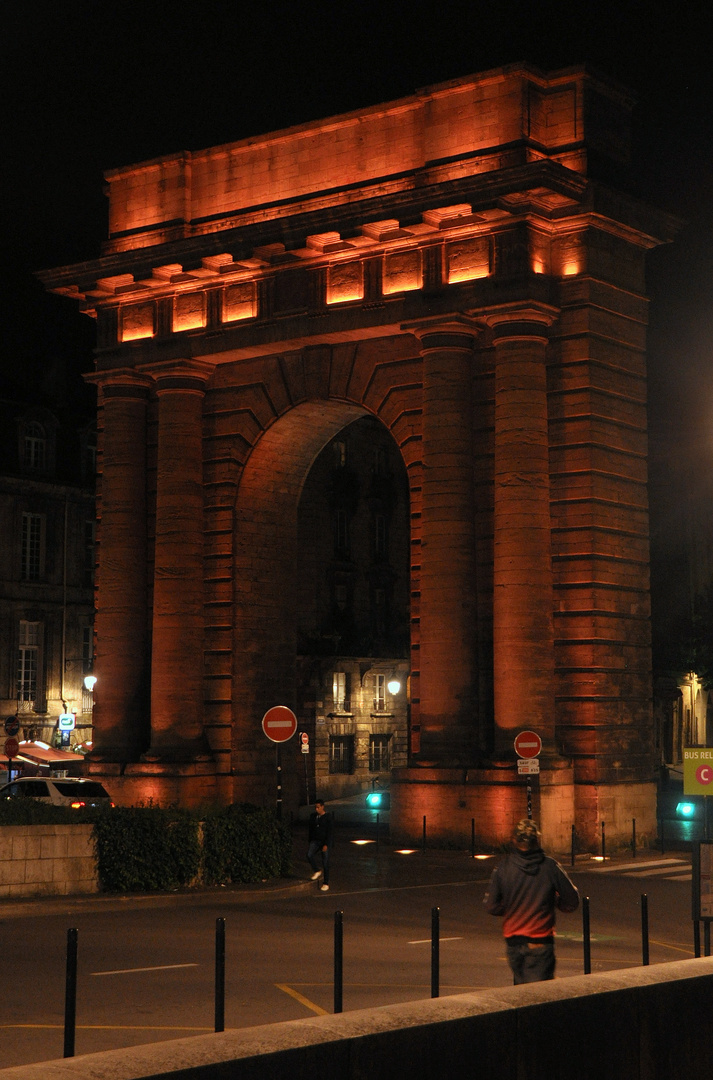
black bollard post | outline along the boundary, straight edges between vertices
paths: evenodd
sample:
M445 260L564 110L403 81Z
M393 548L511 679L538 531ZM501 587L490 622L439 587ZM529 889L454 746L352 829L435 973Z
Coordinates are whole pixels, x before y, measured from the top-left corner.
M583 929L583 946L584 968L584 974L591 974L591 950L590 927L590 901L588 896L583 898L582 905Z
M662 816L661 821L660 842L660 846L661 854L664 855L665 853L665 843L664 830L665 820Z
M700 922L696 919L693 924L694 940L694 958L701 958L700 926Z
M475 823L474 818L471 818L471 858L475 858Z
M704 956L709 957L711 954L711 943L710 920L706 919L704 922Z
M378 852L379 844L380 820L380 816L378 812L376 815L376 848Z
M571 866L574 867L575 865L576 835L575 826L576 825L572 824L571 829Z
M635 859L637 856L636 828L636 820L634 817L632 820L632 857Z
M435 998L439 997L439 960L440 940L439 929L440 909L437 907L433 907L431 913L431 998Z
M427 826L426 821L426 815L423 815L423 820L422 843L422 851L425 855L426 847Z
M225 1026L225 918L219 916L216 920L215 935L215 985L214 1006L215 1032L224 1032Z
M74 928L67 931L65 998L64 1045L64 1058L74 1057L75 1051L76 1009L77 975L78 930Z
M605 823L603 820L601 823L601 853L602 861L604 862L606 858L606 850L605 827Z
M647 894L641 894L641 918L642 940L642 963L645 967L649 965L649 939L648 916L648 903Z
M339 910L334 913L334 1014L343 1012L343 911Z

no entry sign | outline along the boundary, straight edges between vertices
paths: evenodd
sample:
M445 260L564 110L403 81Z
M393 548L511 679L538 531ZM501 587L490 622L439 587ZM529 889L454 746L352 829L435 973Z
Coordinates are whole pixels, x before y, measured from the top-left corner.
M539 735L532 731L526 730L519 733L514 740L515 751L520 758L533 758L538 756L542 748L542 741Z
M267 711L262 720L262 728L267 738L276 743L286 742L294 735L297 729L297 719L294 713L287 706L274 706Z

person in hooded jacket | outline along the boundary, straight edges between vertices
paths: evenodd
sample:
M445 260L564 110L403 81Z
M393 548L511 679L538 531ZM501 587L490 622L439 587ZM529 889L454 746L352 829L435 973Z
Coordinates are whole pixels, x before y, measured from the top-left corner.
M493 871L484 900L487 913L502 917L507 959L513 974L514 985L554 979L555 969L554 933L556 909L565 912L574 912L580 903L578 891L560 865L542 851L540 834L535 821L524 819L517 823L512 838L512 849Z

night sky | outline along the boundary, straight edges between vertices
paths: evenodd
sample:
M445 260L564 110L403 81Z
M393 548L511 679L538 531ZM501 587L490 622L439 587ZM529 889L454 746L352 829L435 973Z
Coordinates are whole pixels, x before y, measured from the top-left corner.
M639 101L635 114L635 172L641 196L685 219L678 243L652 253L648 286L652 299L650 343L652 441L659 457L679 431L706 448L713 477L712 379L713 337L713 17L711 6L695 1L678 4L589 0L587 4L520 0L359 0L166 3L151 0L105 3L27 0L4 18L0 33L3 126L0 207L2 214L2 309L0 313L0 391L7 393L21 383L53 393L58 362L70 357L76 370L91 368L92 324L65 301L44 295L32 271L94 258L107 231L102 171L179 150L194 150L400 97L431 84L521 60L550 71L586 62L630 87Z

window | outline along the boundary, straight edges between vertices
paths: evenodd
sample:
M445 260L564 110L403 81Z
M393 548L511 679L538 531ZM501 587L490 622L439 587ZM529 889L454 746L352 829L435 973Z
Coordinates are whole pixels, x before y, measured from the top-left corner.
M375 475L384 476L387 472L387 450L383 447L376 447L373 452L372 471Z
M387 553L387 525L385 515L376 513L374 517L374 554L377 559L383 559Z
M86 520L84 523L84 555L83 580L85 585L90 586L94 584L95 554L95 520Z
M347 461L347 445L345 441L337 440L332 444L333 450L335 468L342 469L346 467Z
M375 634L379 636L385 634L387 622L386 591L384 588L375 588L373 591L373 603L372 614L373 630Z
M353 773L354 749L354 736L330 736L329 749L329 774L349 774Z
M386 676L382 674L373 675L374 685L374 700L373 705L374 711L385 711L385 706Z
M36 471L45 471L47 461L47 440L44 428L37 422L30 422L25 425L24 444L24 464L26 469Z
M36 581L40 579L42 571L44 519L42 515L31 513L23 513L22 520L21 578L25 581Z
M39 674L39 659L41 632L41 623L22 620L20 624L17 664L17 700L21 703L27 703L30 707L36 702L38 694Z
M349 675L344 672L333 672L333 706L335 711L349 711L350 705L349 697L350 683Z
M82 628L82 670L85 675L91 673L93 665L93 630L91 626L86 626Z
M390 770L389 755L389 750L390 736L386 734L371 734L369 741L369 771L375 773Z
M334 523L335 533L335 555L348 556L349 548L349 534L348 519L346 510L340 508L336 510Z

